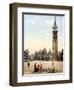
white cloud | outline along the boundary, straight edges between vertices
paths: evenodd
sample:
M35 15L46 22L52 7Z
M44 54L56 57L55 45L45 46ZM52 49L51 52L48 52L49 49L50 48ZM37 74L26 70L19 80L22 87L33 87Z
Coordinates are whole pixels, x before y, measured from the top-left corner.
M35 24L37 23L33 20L29 20L28 23Z

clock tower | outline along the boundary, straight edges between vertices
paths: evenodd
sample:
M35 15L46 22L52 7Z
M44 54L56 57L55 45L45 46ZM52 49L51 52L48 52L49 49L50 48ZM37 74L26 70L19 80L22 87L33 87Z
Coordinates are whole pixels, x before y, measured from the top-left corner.
M54 18L54 24L52 28L53 29L52 34L52 50L53 56L53 60L57 60L58 58L58 32L57 27L58 29L56 22L56 15Z

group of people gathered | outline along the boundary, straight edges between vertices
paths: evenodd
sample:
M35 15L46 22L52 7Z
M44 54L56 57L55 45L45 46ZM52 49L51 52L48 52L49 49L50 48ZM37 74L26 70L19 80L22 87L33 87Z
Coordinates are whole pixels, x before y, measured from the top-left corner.
M34 66L34 73L37 73L42 71L42 64L41 63L39 64L35 63ZM28 69L30 66L30 62L27 63Z
M39 63L34 63L34 73L41 73L42 71L42 67L43 69L42 64L41 62ZM54 62L52 62L52 72L55 72L55 69ZM27 63L28 68L30 68L30 62Z
M37 73L42 71L42 64L41 63L39 64L35 63L34 66L34 73Z

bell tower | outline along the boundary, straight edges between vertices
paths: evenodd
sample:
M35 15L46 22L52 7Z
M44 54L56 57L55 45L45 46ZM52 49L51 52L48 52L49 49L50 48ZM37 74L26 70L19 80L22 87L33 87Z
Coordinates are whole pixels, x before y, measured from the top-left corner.
M53 56L53 60L57 60L58 58L58 32L57 27L58 29L56 22L56 15L54 18L54 24L52 28L53 29L52 34L52 50Z

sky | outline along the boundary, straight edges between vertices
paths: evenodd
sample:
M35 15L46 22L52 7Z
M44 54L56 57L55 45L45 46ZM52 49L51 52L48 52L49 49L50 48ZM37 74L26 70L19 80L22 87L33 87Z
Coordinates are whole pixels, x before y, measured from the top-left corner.
M24 50L28 49L30 54L33 54L34 52L39 50L45 48L48 50L50 50L50 48L52 52L52 33L53 29L52 29L54 22L54 15L25 15L24 13ZM58 33L58 51L61 51L62 48L64 48L64 16L56 16L56 22L58 29L57 27Z

